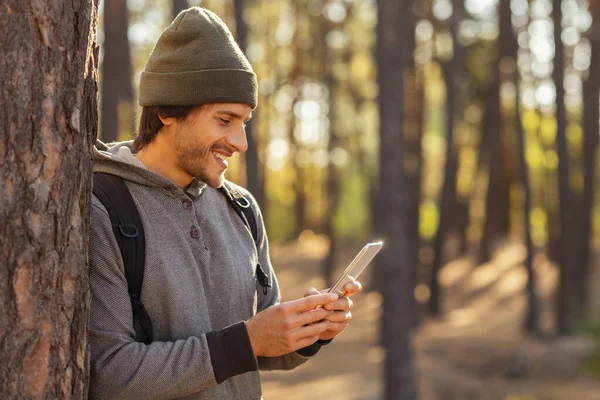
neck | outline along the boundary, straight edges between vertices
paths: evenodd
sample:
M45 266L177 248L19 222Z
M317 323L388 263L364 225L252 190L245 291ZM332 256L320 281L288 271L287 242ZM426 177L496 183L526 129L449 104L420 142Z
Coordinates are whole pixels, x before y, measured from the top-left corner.
M163 136L157 135L153 141L137 153L137 158L149 169L167 178L172 181L178 186L182 188L186 187L193 179L193 177L181 169L178 165L176 159L176 155L172 147Z

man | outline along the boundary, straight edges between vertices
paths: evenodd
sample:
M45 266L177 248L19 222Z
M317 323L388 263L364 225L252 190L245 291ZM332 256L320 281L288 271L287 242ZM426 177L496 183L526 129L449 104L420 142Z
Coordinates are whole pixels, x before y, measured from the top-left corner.
M303 363L348 326L352 304L348 297L362 290L358 282L348 284L343 298L309 289L305 298L279 304L279 290L269 257L267 236L258 206L247 192L239 188L251 201L258 227L256 242L247 227L218 188L223 184L228 157L248 149L244 127L257 103L257 83L255 74L224 23L214 13L195 6L181 13L161 35L141 75L139 90L142 110L137 136L133 142L117 143L105 151L95 150L95 171L116 175L124 179L142 220L145 237L145 263L141 300L153 323L153 340L147 344L137 340L123 261L106 207L94 195L90 246L92 301L90 323L91 368L90 397L102 399L116 398L135 399L260 399L261 393L258 369L291 369ZM257 282L257 264L271 280L272 287L263 289Z

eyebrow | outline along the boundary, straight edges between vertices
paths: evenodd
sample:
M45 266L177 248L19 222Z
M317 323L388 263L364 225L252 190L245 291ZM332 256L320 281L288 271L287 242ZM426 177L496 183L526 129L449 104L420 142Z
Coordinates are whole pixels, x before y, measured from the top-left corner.
M216 112L219 114L224 114L235 118L242 119L243 119L243 116L232 111L226 110L220 110ZM252 118L252 114L250 114L249 118L245 121L250 121Z

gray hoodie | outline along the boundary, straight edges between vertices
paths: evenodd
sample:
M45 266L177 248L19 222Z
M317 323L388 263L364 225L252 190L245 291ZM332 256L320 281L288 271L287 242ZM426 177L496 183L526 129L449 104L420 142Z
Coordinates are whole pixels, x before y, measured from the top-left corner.
M165 177L147 169L131 152L131 142L117 143L107 151L95 151L94 171L115 174L125 180L138 209L144 227L146 259L141 299L153 322L154 341L148 345L135 341L131 307L122 259L106 209L94 195L92 202L92 224L90 244L92 297L90 323L91 368L90 397L100 399L261 399L261 390L258 369L291 369L301 364L318 351L319 344L283 356L272 358L256 358L253 354L244 322L258 312L279 302L279 290L269 257L268 243L261 214L255 200L253 206L258 224L258 239L256 244L246 226L221 193L196 180L186 189L181 189ZM274 283L265 296L257 281L254 269L258 261Z

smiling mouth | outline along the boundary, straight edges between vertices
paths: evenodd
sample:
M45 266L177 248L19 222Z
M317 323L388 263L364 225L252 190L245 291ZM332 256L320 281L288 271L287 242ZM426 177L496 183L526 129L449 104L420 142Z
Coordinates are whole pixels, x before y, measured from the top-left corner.
M224 170L228 168L228 164L227 160L230 156L219 153L214 151L210 152L212 153L220 167Z
M212 152L213 155L217 158L225 162L227 160L228 156L223 155L223 154L215 152Z

